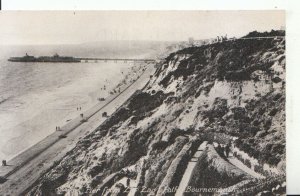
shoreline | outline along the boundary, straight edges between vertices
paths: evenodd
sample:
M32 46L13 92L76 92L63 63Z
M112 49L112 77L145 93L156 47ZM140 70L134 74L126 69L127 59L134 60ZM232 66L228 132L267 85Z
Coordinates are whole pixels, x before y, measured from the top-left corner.
M6 178L8 177L35 158L37 157L49 148L59 141L62 140L61 135L67 135L75 129L86 122L82 122L79 115L70 121L65 123L61 128L61 131L56 131L50 134L38 142L26 149L7 161L8 166L5 167L1 166L0 169L0 176ZM117 87L122 88L121 92L112 95L108 95L105 100L98 103L82 113L87 120L94 116L97 113L112 102L117 98L129 88L145 73L148 68L147 66L153 66L146 64L140 64L140 68L142 65L146 66L146 70L142 71L139 75L137 79L132 82L131 83L119 86L119 85L115 86L113 89Z
M20 108L16 108L16 113L10 112L9 111L7 121L6 118L2 119L3 122L0 135L3 136L0 147L1 151L0 155L1 159L10 160L51 134L55 132L55 127L60 126L61 127L77 117L77 116L100 102L96 99L99 97L107 97L110 91L120 84L127 74L131 71L131 67L136 65L129 63L125 65L121 64L113 64L112 68L108 68L103 71L109 71L109 77L101 73L101 70L104 65L100 64L101 68L95 68L99 66L91 65L81 77L60 87L54 87L49 90L42 91L41 93L34 93L29 96L25 95L15 100L15 102L22 100L23 104ZM100 79L95 78L96 74L91 74L91 70L96 70L97 76L100 71ZM99 90L104 84L108 88L105 90ZM14 101L12 101L6 106L2 106L5 107L12 106ZM118 66L121 70L111 71ZM81 111L75 109L80 106L82 108ZM87 77L92 77L91 80Z

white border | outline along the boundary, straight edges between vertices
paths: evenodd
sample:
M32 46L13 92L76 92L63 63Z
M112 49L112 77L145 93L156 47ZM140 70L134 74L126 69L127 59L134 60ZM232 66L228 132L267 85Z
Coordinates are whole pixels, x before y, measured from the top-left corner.
M234 0L209 0L205 1L201 0L2 0L2 9L9 10L171 10L196 10L200 9L205 10L232 10L241 9L245 10L264 9L285 9L286 1L282 0L252 0L248 1Z

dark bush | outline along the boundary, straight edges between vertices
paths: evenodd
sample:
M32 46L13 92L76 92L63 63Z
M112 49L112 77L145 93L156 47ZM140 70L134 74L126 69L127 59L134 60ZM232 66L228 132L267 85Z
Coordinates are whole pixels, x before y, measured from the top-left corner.
M169 144L167 141L163 141L161 140L157 142L152 144L152 149L155 150L161 151L165 149Z
M275 95L273 99L275 101L276 101L282 97L282 94L279 94L279 93Z
M258 119L255 119L252 124L255 126L258 126L260 122L259 121Z
M240 119L242 120L246 118L247 116L247 114L245 108L241 107L236 107L231 109L233 113L233 116L234 120L240 120Z
M283 30L272 30L269 32L266 31L264 32L253 31L249 33L245 36L242 38L258 37L262 37L277 36L285 36L285 31Z
M257 132L260 131L260 128L256 126L252 126L250 125L246 127L245 126L245 130L248 134L249 132L252 136L256 135Z
M251 163L247 158L244 163L248 168L251 168Z
M204 112L205 116L209 119L210 122L214 122L214 118L220 118L222 117L228 112L227 101L226 99L216 98L214 101L212 109Z
M98 174L103 171L103 170L105 166L104 162L102 163L101 163L98 165L93 167L88 171L88 175L90 175L92 177L96 176Z
M262 107L263 108L260 108L258 113L260 114L258 115L263 115L265 112L266 108Z
M274 156L269 156L268 160L267 158L267 163L271 165L276 166L281 160L282 159L275 157L277 156L272 155Z
M0 183L3 183L7 181L7 179L1 176L0 177Z
M272 81L275 83L278 83L282 81L282 79L278 77L274 77L273 79L272 77Z
M283 144L274 144L272 148L272 152L275 154L281 154L285 153L285 145Z
M102 182L102 175L97 175L99 176L94 177L91 182L90 186L93 188L94 188Z
M269 130L272 124L272 120L271 119L267 119L265 122L264 127L265 130Z
M271 110L269 114L271 116L275 116L278 110L279 109L275 108Z

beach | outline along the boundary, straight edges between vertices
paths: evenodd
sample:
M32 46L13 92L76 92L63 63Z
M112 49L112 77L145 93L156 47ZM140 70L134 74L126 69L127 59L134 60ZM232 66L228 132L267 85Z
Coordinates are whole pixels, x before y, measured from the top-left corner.
M100 101L87 110L83 112L84 122L79 115L61 127L61 131L56 131L46 137L40 141L11 159L7 162L7 167L0 167L0 176L11 180L6 183L0 185L0 189L7 194L16 195L21 195L30 187L35 183L37 179L65 156L67 152L74 148L75 146L83 137L96 130L107 118L102 116L105 111L109 116L111 115L138 90L142 90L155 70L153 64L143 64L131 67L121 82L110 91L111 92L119 90L121 91L116 93L111 93L106 97L104 101ZM65 137L59 137L63 135Z
M116 86L123 83L127 74L134 74L127 77L127 81L135 74L132 69L133 63L110 62L106 63L72 63L68 64L56 63L10 63L2 61L1 66L1 84L0 88L1 92L0 117L1 121L0 126L0 159L10 159L55 131L56 126L61 127L68 122L76 117L81 113L99 102L98 98L108 97Z

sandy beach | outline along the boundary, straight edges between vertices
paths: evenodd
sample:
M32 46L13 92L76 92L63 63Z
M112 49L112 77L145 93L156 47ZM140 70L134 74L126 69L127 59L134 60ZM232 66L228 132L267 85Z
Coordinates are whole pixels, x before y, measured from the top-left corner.
M136 69L135 78L132 76L127 78L132 82L121 83L118 87L122 91L119 93L111 94L102 102L100 102L83 113L87 120L87 122L82 123L80 117L74 119L62 127L62 131L57 131L47 137L41 141L12 159L8 163L8 167L0 167L0 176L4 176L10 180L0 186L1 190L7 194L18 195L23 193L28 187L32 186L39 176L48 171L48 170L54 163L62 158L65 154L67 152L73 148L80 138L94 130L107 119L101 115L105 111L109 115L116 111L117 107L121 105L137 90L142 89L149 80L150 76L154 73L154 69L153 65L145 65L147 69L140 67ZM60 138L59 135L66 135L66 138ZM134 73L134 71L129 73L128 74ZM16 187L17 183L19 186Z
M90 63L83 64L78 66L88 66L83 73L68 77L67 81L53 81L54 85L42 91L29 93L18 96L14 96L0 105L0 116L6 117L1 119L0 136L0 158L8 160L28 148L55 131L56 126L62 126L79 115L81 113L99 102L98 98L103 97L107 97L116 87L124 82L130 82L128 78L132 78L136 74L132 68L137 69L132 63L100 63L97 65ZM56 73L50 74L50 76L55 78ZM11 105L17 105L16 108L10 108ZM57 80L62 76L56 75Z

